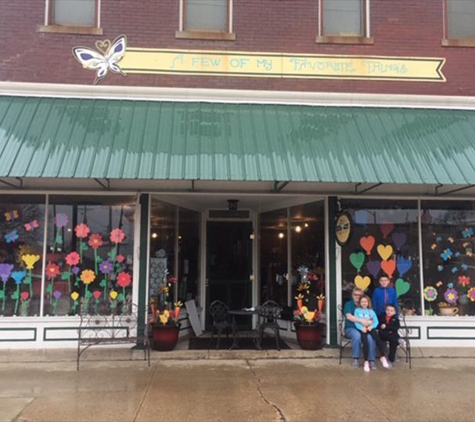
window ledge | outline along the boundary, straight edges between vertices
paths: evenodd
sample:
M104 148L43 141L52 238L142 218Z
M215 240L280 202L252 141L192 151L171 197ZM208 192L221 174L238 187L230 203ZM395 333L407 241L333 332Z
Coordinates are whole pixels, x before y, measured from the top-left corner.
M38 27L38 32L54 33L73 34L98 35L103 35L103 28L92 27L82 26L73 26L51 25L42 25Z
M215 31L176 31L175 37L181 39L189 39L212 40L217 40L232 41L236 40L236 34L227 32Z
M442 46L455 47L475 47L475 39L442 39Z
M374 45L374 37L346 36L340 36L334 35L336 36L316 36L316 43L339 44L357 44Z

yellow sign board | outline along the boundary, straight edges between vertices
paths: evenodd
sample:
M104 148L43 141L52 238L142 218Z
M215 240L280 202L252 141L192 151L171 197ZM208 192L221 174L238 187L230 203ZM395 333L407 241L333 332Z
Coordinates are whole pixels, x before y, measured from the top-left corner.
M445 63L445 58L405 57L363 56L324 55L300 55L277 53L255 53L249 52L182 50L134 48L127 47L126 52L120 63L120 68L126 73L192 75L205 75L249 77L308 78L363 80L390 80L436 82L446 82L445 77L442 73L442 68Z

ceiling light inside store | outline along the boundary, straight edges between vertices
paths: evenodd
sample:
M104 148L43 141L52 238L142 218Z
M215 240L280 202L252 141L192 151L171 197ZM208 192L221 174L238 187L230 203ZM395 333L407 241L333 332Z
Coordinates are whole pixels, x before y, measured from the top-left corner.
M278 237L281 239L285 238L284 237L284 233L280 232L282 233L279 233Z
M304 226L305 227L307 228L308 226L309 228L309 224L307 223L305 223Z
M153 233L152 235L152 239L153 237L154 239L158 237L158 234L157 233Z
M303 230L302 229L301 226L296 226L295 229L296 232L299 233Z

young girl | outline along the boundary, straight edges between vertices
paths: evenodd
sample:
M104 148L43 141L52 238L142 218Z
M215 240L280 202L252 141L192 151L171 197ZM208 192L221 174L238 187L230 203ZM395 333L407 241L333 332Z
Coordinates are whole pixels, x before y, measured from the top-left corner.
M372 324L366 328L360 323L356 322L355 326L361 333L363 345L364 361L364 372L370 372L370 367L368 359L368 341L367 337L368 335L372 336L381 355L380 360L384 368L390 368L384 352L384 346L375 329L378 325L378 319L375 313L371 308L371 300L367 295L363 295L360 299L359 306L354 312L355 317L370 320L372 320Z

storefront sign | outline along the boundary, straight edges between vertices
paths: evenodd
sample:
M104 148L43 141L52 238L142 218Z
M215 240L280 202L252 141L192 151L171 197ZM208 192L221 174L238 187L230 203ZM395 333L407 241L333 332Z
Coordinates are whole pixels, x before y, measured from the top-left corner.
M327 79L422 81L427 82L446 82L445 77L442 73L442 68L445 63L445 58L365 56L319 55L253 52L183 50L136 48L128 47L126 37L122 35L112 42L108 40L96 42L96 51L86 47L73 47L73 56L87 69L96 70L96 83L110 71L117 73L189 75L230 76L239 77L261 77Z
M121 63L121 68L127 73L214 75L221 76L262 77L296 78L393 80L445 82L445 77L441 71L446 59L438 58L420 58L361 56L309 55L295 55L280 53L256 53L221 51L202 51L128 48L126 54Z
M349 241L351 236L352 226L352 221L350 215L345 212L341 212L337 217L335 223L335 234L337 243L341 246L346 245Z

